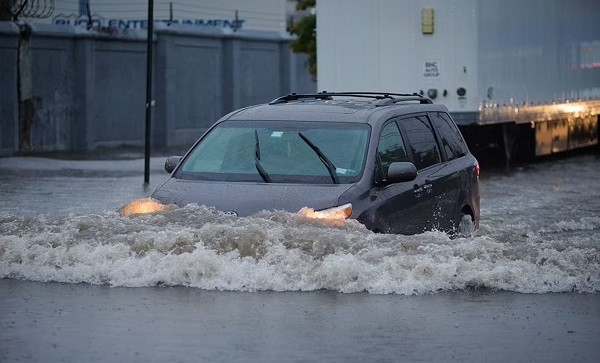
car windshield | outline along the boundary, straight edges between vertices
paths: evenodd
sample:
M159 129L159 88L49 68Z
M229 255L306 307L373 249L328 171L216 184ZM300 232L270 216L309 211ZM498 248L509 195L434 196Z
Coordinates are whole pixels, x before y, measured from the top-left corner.
M282 183L307 183L316 184L351 183L360 180L364 166L370 127L365 124L311 122L257 121L227 121L218 125L196 145L175 176L176 178L242 182L247 181Z

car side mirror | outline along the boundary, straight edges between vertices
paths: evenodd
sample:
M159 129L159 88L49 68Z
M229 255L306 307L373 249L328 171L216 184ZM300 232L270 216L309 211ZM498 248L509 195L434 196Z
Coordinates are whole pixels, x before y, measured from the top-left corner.
M417 176L417 170L414 164L409 162L394 162L389 165L387 176L387 184L397 183L410 181L414 180Z
M173 171L180 162L182 158L182 156L170 156L172 157L168 157L165 163L164 167L165 169L169 174L173 172Z

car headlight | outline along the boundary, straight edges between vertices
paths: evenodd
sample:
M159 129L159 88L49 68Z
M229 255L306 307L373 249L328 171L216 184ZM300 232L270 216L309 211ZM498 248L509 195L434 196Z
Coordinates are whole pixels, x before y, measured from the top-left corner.
M127 216L153 213L175 209L175 205L167 205L163 204L156 200L151 198L144 198L142 199L137 199L130 202L125 205L118 211L121 216Z
M314 209L307 207L302 208L298 213L303 216L310 218L318 219L331 220L344 220L349 218L352 212L352 204L348 203L343 205L326 209L315 211Z

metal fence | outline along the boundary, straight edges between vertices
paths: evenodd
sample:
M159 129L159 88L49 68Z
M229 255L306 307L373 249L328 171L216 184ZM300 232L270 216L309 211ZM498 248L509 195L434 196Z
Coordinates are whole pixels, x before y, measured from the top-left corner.
M22 151L87 151L103 147L140 146L144 143L146 39L145 31L87 30L79 28L34 24L27 29L10 22L0 22L0 155L10 155ZM155 104L152 129L152 142L155 147L188 147L219 117L240 107L269 101L287 92L315 92L316 86L304 66L305 56L292 53L289 48L290 39L274 33L254 32L228 32L221 30L158 25L154 35L154 96Z

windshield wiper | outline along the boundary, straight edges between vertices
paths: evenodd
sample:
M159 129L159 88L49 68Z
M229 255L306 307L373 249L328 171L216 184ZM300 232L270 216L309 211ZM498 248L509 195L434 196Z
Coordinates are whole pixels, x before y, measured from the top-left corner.
M307 145L312 148L326 167L329 173L334 184L339 184L339 179L337 175L335 166L327 156L314 144L301 132L298 132L298 134Z
M255 130L255 156L254 154L255 165L258 172L262 178L266 183L271 183L272 181L270 177L266 171L265 171L260 162L260 150L258 134L257 130Z

